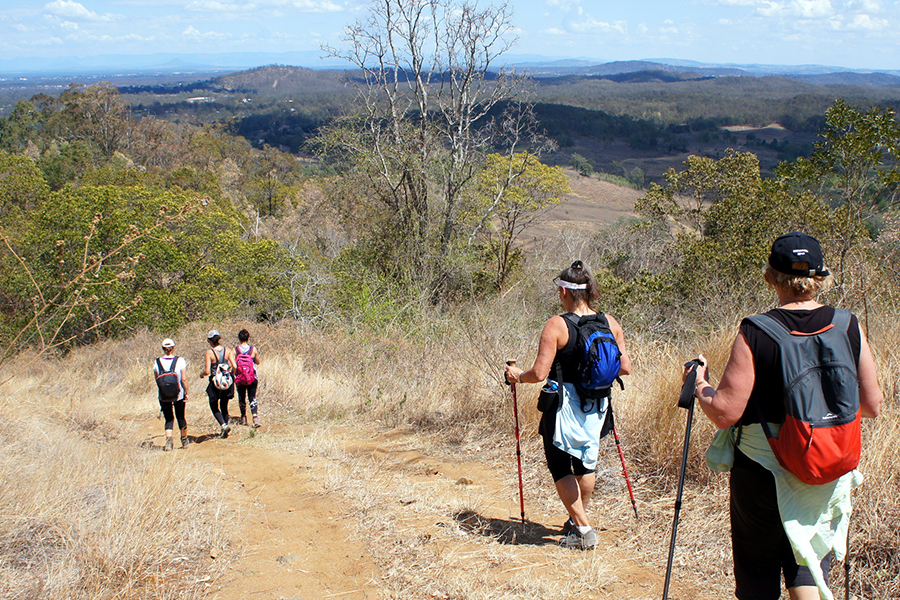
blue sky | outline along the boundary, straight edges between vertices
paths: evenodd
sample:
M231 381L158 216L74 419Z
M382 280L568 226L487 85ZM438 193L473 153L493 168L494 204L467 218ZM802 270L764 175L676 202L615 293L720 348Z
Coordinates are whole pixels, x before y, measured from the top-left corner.
M551 57L582 57L605 61L651 58L674 58L716 63L819 64L861 69L900 69L900 0L636 0L511 0L518 42L510 54L535 54ZM352 0L57 0L37 2L29 0L0 0L0 57L63 57L115 54L317 51L323 43L338 44L343 26L364 18L367 2Z

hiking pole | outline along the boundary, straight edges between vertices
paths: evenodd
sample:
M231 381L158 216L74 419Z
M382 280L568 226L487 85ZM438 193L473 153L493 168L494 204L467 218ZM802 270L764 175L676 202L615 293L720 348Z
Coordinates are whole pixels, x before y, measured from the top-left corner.
M635 498L630 480L628 475L623 452L621 446L620 441L615 424L611 401L610 399L608 406L608 410L610 411L610 420L612 424L612 429L616 445L623 469L624 476L627 486L635 516L639 521L639 516L637 511Z
M523 488L520 441L519 428L519 422L517 404L516 384L508 381L505 382L510 386L513 400L516 447L516 453L518 469L518 479L519 489L520 509L521 519L524 527L525 521L524 498ZM514 366L517 360L507 360L506 364L510 366Z
M688 415L679 477L679 481L675 505L675 510L668 556L663 596L663 600L667 600L673 562L676 537L682 498L689 446L689 442L694 408L694 392L698 366L702 365L701 359L695 359L685 364L685 368L690 368L681 390L678 407L688 409Z

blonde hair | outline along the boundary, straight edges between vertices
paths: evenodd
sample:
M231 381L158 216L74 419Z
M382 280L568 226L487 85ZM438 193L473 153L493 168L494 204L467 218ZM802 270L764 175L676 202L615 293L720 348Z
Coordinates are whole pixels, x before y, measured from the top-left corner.
M814 297L832 287L834 280L832 275L808 277L782 273L767 263L764 268L763 273L765 281L772 285L791 292L798 297ZM810 267L807 262L794 262L791 267L800 270L806 270Z

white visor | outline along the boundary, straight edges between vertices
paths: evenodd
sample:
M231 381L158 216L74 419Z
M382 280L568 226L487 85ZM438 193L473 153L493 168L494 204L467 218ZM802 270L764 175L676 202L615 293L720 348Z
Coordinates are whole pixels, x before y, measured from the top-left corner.
M557 278L553 281L559 287L560 287L572 290L580 290L587 289L588 286L587 283L579 284L566 281Z

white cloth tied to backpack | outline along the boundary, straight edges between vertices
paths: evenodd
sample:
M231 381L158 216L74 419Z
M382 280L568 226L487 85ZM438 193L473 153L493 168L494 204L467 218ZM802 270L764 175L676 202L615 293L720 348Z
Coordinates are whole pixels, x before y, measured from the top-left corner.
M592 470L596 468L599 454L599 441L608 405L608 398L587 402L588 412L583 412L581 400L574 385L570 383L564 383L556 415L556 420L553 438L553 445L581 460L585 467Z
M798 564L808 567L818 588L820 599L833 600L833 595L826 584L820 564L829 551L833 551L836 560L843 560L846 553L849 523L852 508L851 501L851 490L862 483L863 475L857 470L850 471L833 482L820 485L806 484L780 465L771 448L760 424L743 425L739 447L744 454L773 473L780 516ZM707 463L710 468L721 471L731 470L735 439L735 428L719 430L707 454ZM781 425L769 423L769 427L775 436ZM731 460L727 457L730 449Z

